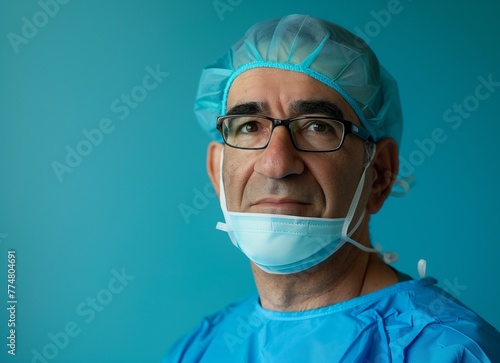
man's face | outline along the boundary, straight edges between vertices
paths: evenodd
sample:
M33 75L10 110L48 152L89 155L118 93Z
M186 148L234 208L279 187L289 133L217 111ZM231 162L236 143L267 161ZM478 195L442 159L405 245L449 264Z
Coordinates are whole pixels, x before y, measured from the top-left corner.
M341 218L345 217L362 173L364 158L364 148L362 140L352 135L347 136L341 149L334 152L317 153L300 151L294 148L288 132L285 127L279 126L274 129L269 145L263 150L243 150L224 146L223 178L228 211L281 214L325 218ZM348 104L336 91L307 75L291 71L277 69L257 68L245 72L236 78L229 91L227 105L227 114L258 114L280 119L285 119L306 115L322 115L340 118L360 124L358 119ZM366 192L359 203L366 204Z

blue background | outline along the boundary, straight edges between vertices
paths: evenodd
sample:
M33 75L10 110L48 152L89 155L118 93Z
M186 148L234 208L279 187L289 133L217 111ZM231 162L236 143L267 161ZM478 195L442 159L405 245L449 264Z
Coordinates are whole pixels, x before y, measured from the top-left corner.
M401 153L418 182L405 198L391 198L372 222L373 240L401 255L395 267L417 278L416 264L421 257L428 261L428 274L499 329L500 292L496 278L500 248L497 229L499 217L499 87L494 88L487 99L473 103L479 76L500 82L499 2L400 0L400 12L384 19L380 12L388 9L388 1L307 1L221 0L227 7L218 13L212 0L175 1L69 1L44 19L37 1L0 1L0 287L0 362L32 362L37 351L50 354L49 362L157 362L178 337L195 326L202 317L255 290L247 260L230 243L227 236L213 228L222 215L205 172L205 153L209 139L196 124L192 107L200 70L218 57L256 21L292 13L306 13L339 23L352 31L361 30L383 64L399 82L405 119L405 127ZM52 162L65 163L67 145L74 149L85 137L81 131L96 129L103 118L110 119L114 127L73 170L57 178ZM7 251L11 249L16 249L17 333L16 357L7 354ZM127 116L110 108L113 102L141 85L149 67L169 73ZM465 100L475 109L455 130L442 114ZM39 23L38 32L16 47L10 43L9 32L22 36L23 18ZM430 137L437 127L447 138L424 154L416 144ZM70 322L79 331L65 340L60 333ZM129 277L124 286L112 279L124 270ZM87 298L97 298L106 303L91 309ZM51 336L58 336L60 348L50 350Z

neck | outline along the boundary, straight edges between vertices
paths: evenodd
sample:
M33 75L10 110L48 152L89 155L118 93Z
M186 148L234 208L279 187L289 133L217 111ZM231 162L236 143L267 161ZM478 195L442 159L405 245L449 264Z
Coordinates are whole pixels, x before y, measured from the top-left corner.
M262 305L265 309L286 312L310 310L330 305L364 295L388 286L397 283L397 277L394 271L384 263L380 259L376 254L365 252L347 242L342 248L320 264L302 272L284 275L278 274L269 274L252 264L254 277ZM365 245L370 246L366 226L364 225L360 234L355 240L361 241L366 240Z

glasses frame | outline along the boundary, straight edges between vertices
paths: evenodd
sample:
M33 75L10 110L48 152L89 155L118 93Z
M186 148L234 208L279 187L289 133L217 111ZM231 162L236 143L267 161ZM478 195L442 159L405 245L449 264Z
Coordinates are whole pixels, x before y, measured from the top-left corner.
M279 126L284 126L288 132L293 145L297 150L307 152L333 152L338 150L342 147L347 135L352 134L367 142L372 143L373 139L368 131L362 127L361 127L350 121L327 116L303 116L287 119L278 119L263 115L234 114L234 115L217 116L217 123L216 128L221 134L225 144L234 148L246 150L258 150L265 149L270 143L274 129ZM338 122L344 125L344 131L341 142L337 148L325 150L308 150L299 148L296 144L292 136L292 132L290 128L290 123L297 120L310 119L329 120ZM222 130L222 123L226 119L235 117L256 117L266 119L272 122L272 127L269 139L266 145L257 148L241 147L230 144L227 141Z

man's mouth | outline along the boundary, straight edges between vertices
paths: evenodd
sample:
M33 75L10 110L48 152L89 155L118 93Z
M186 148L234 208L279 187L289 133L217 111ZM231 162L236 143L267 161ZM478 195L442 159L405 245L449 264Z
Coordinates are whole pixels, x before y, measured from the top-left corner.
M304 207L310 204L303 201L299 199L290 197L265 197L258 200L251 205L250 209L252 212L263 213L283 214L294 215L300 215Z

